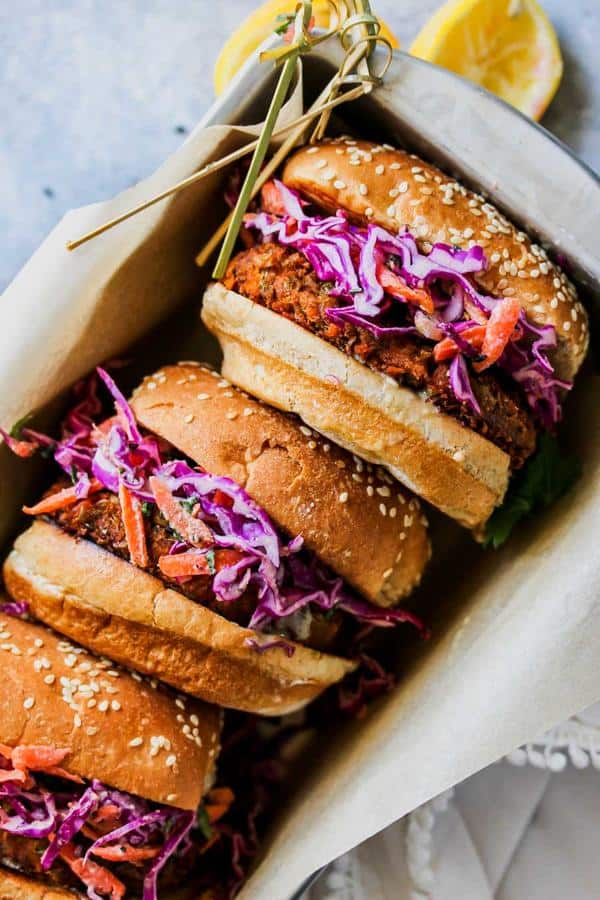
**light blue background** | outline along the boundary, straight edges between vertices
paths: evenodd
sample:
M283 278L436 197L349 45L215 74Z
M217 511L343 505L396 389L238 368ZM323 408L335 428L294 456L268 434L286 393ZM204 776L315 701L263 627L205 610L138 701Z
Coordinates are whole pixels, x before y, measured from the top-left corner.
M0 0L0 66L2 99L0 121L0 290L4 287L67 209L113 195L151 172L182 140L181 129L190 130L212 102L212 69L220 46L238 22L256 5L258 0L20 0L14 3ZM544 0L558 31L567 67L563 84L544 124L575 149L590 164L600 170L600 0ZM376 11L389 21L405 48L440 0L375 0Z

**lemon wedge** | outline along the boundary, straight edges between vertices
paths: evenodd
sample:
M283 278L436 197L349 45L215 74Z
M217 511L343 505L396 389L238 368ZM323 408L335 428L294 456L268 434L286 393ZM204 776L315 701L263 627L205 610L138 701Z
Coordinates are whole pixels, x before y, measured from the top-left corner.
M248 58L267 37L275 31L277 15L293 13L296 7L297 0L268 0L247 17L236 29L223 46L215 65L214 74L215 93L219 95ZM327 0L313 0L313 13L316 27L325 28L329 26L331 8ZM386 25L382 23L381 35L386 37L395 49L400 44Z
M488 89L527 115L537 120L541 118L559 86L563 70L563 63L557 36L551 23L537 0L450 0L436 12L418 35L409 52L416 56L451 70Z

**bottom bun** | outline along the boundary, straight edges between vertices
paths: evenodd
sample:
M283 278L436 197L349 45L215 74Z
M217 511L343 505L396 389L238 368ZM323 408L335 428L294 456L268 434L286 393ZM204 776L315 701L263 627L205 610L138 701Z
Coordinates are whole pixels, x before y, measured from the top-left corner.
M469 528L483 524L503 499L508 484L510 457L483 436L460 424L412 390L399 385L394 379L371 369L291 321L215 283L205 291L202 317L205 324L219 339L224 357L222 372L226 378L267 403L299 415L310 426L357 455L387 468L397 479L421 497Z
M289 657L281 646L259 652L245 641L266 642L269 638L236 624L168 588L160 580L90 542L73 537L48 522L37 520L16 542L4 565L5 586L14 599L27 602L34 617L93 651L170 684L184 692L218 705L264 715L280 715L300 709L356 666L353 662L293 643L294 653Z
M0 867L0 900L72 900L83 897L82 893L48 885L13 871Z

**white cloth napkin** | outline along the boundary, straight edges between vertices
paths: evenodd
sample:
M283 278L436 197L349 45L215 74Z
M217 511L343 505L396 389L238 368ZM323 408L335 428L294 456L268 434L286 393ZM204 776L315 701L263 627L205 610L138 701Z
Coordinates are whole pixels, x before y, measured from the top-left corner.
M600 822L600 703L511 755L507 759L480 772L451 791L431 801L332 864L304 900L567 900L597 900L600 895L600 844L597 833Z

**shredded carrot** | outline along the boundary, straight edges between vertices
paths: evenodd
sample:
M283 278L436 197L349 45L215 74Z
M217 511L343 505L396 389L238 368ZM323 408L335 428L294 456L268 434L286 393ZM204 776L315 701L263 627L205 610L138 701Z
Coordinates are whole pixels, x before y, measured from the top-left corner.
M170 555L164 555L159 558L158 564L161 571L166 577L190 577L202 575L213 574L228 566L236 564L245 555L238 551L229 549L215 550L213 566L205 551L191 550Z
M7 781L18 781L22 783L26 782L28 778L28 774L18 769L14 769L10 770L0 770L0 783Z
M158 561L159 569L165 576L174 578L181 577L188 577L211 574L211 569L209 560L205 552L197 550L190 550L182 553L161 556Z
M410 288L403 278L396 273L392 272L387 266L383 265L379 267L377 275L381 286L386 292L395 296L399 296L408 301L417 305L425 312L431 315L434 311L434 306L433 299L429 293L422 289Z
M211 824L222 818L228 811L235 799L235 796L229 787L223 787L221 788L215 788L208 793L205 804L205 808L208 819Z
M234 501L232 497L223 491L217 489L214 493L213 497L215 504L227 508L233 508Z
M64 769L60 767L50 767L40 770L47 774L62 778L69 781L79 784L84 784L84 780L78 776L68 772Z
M105 867L101 866L90 860L86 862L83 857L77 857L72 842L61 849L59 855L82 882L94 891L108 896L112 900L121 900L125 894L125 885Z
M33 506L22 506L23 512L29 515L41 515L50 513L73 505L81 499L77 496L75 486L64 489L43 499ZM89 488L89 493L95 493L103 489L101 482L96 479L92 479Z
M145 526L141 503L137 497L121 482L119 486L119 498L127 543L131 562L142 569L149 566L149 556L146 541Z
M48 746L20 745L12 750L11 758L13 763L17 768L27 770L25 769L41 770L58 766L71 752L69 748L55 748Z
M119 844L110 846L101 846L90 851L93 855L110 862L127 862L135 865L156 857L160 853L160 848L135 848L125 844Z
M455 341L449 337L445 337L434 346L434 358L436 362L441 362L453 357L459 352L459 348ZM485 334L486 327L481 325L476 325L464 330L460 336L471 345L476 350L480 350Z
M495 305L486 326L482 347L483 361L474 364L475 371L481 372L496 362L503 353L515 330L521 313L521 306L517 298L505 298Z
M164 479L153 475L149 480L150 487L160 511L165 517L170 525L185 541L193 546L211 546L214 542L211 530L202 520L195 517L186 511L178 500L174 497Z
M285 215L285 207L279 190L273 181L269 179L263 186L261 190L261 206L265 211L274 215Z

